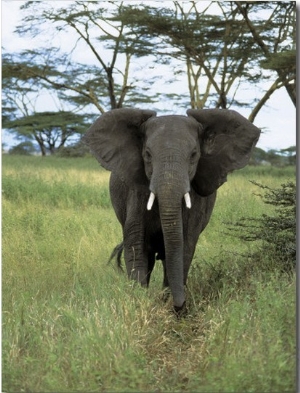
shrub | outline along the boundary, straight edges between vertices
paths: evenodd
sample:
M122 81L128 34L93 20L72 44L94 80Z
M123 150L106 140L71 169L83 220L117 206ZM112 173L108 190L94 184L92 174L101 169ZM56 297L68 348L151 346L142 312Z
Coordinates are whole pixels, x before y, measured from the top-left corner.
M243 217L238 221L234 223L227 223L229 230L239 238L245 241L261 241L261 245L258 252L259 256L269 257L269 259L275 261L283 271L289 271L295 267L296 261L296 183L291 181L281 185L281 187L276 189L271 189L270 187L251 181L251 182L267 192L263 194L257 194L262 198L264 203L269 204L275 207L273 215L264 214L260 217L256 218Z
M55 153L59 157L68 158L72 157L73 158L84 157L89 154L89 148L84 144L80 141L72 145L67 146L63 146Z
M36 153L36 149L34 145L31 141L24 141L26 142L22 142L17 145L13 146L9 151L9 154L14 155L31 155L35 153Z

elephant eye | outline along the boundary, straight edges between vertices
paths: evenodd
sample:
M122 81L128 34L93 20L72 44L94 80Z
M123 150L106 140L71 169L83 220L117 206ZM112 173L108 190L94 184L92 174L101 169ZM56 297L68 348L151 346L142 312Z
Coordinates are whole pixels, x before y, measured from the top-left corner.
M151 154L149 150L146 150L144 153L144 159L148 162L150 162L152 158Z
M198 157L197 151L195 149L191 154L190 158L191 162L194 162Z

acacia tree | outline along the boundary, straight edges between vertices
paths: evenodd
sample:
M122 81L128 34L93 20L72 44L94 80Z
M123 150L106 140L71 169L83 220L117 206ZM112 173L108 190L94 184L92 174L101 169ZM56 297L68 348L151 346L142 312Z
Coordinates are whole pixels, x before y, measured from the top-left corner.
M294 105L296 106L296 2L292 1L288 2L279 1L281 2L243 2L235 2L238 9L250 32L255 44L260 50L259 60L262 67L268 70L275 71L277 76L253 110L250 116L250 120L253 121L258 112L274 92L280 88L284 87ZM269 17L264 20L260 20L254 19L258 12L264 10L270 10Z
M3 52L3 104L4 126L19 137L36 139L43 155L48 151L52 153L65 144L72 134L78 134L84 130L82 126L88 117L78 113L95 113L95 107L100 114L107 110L122 107L127 97L133 102L137 88L134 80L129 81L130 66L133 55L140 56L147 52L147 48L142 47L138 37L125 31L125 23L118 23L110 19L122 9L122 3L112 3L107 11L97 3L78 1L70 3L65 7L59 4L34 2L29 1L21 7L24 13L23 24L16 29L17 34L32 36L43 35L45 27L49 42L43 41L42 47L13 54ZM36 111L36 103L42 90L51 94L60 107L56 117L54 112L41 113ZM66 37L66 33L74 37L74 47L65 52L48 44L54 40L56 34ZM92 59L91 63L74 61L73 54L80 43L84 43L84 54L90 52ZM151 101L151 99L139 91L139 101ZM73 127L74 121L78 122L78 127ZM68 128L66 120L71 121ZM61 121L60 126L55 119ZM75 112L72 119L71 112Z
M52 37L54 32L58 34L74 34L74 48L65 54L44 48L39 48L35 52L31 51L31 62L40 65L31 72L33 76L48 85L60 91L60 96L75 104L85 106L91 103L101 114L108 109L113 109L122 107L127 97L132 98L134 94L139 94L142 101L146 98L141 91L137 92L137 86L134 79L130 77L130 68L133 56L138 57L150 52L147 48L142 46L138 35L129 33L125 21L116 22L116 16L123 11L123 2L110 2L101 7L101 2L74 1L65 7L56 7L50 3L35 2L29 1L21 8L25 14L21 25L16 30L18 34L28 34L34 37L41 34L46 25L48 36ZM80 42L84 42L85 55L89 52L92 56L93 64L79 63L72 60L72 54L75 48ZM151 102L151 98L147 97L147 101ZM21 66L26 68L24 61ZM23 56L29 55L27 51Z
M57 111L52 112L48 111L38 112L36 109L36 103L39 97L43 92L43 83L34 76L39 71L39 66L29 61L27 57L17 58L4 53L2 61L2 127L11 131L17 138L27 142L34 140L38 145L43 156L48 152L52 154L63 146L73 137L77 137L87 129L90 116L86 114L79 114L72 111L66 111L61 108ZM64 107L57 96L57 103ZM50 91L48 87L47 91L48 95ZM52 75L56 75L55 70Z
M174 74L186 71L190 105L194 108L212 107L227 108L233 105L245 105L255 107L249 118L253 121L258 112L274 91L283 86L292 91L295 77L295 64L292 51L287 50L287 45L294 45L295 32L293 15L294 7L281 2L211 2L204 9L202 2L173 2L173 7L165 8L158 5L154 7L137 3L131 4L116 2L90 2L76 1L63 6L58 2L36 2L28 1L22 8L25 14L22 23L17 29L17 33L38 36L46 27L48 36L66 34L74 36L74 46L65 53L49 47L38 48L33 51L24 51L13 63L15 72L31 81L31 89L35 89L37 84L42 88L53 89L60 98L80 111L95 108L102 113L108 109L118 108L128 103L154 102L147 89L153 81L144 75L143 82L134 80L131 72L133 59L138 60L144 55L148 60L155 55L158 64L178 64ZM244 97L238 95L241 87L251 83L257 84L268 79L271 80L271 88L262 92L262 97L257 101L250 97L245 103ZM93 64L74 61L75 49L84 42L83 58L88 52L93 58ZM260 9L268 13L258 21L257 14ZM275 72L280 73L280 79L275 79ZM143 88L145 81L149 82L147 88ZM170 94L168 100L174 99L174 95ZM279 58L282 66L278 66Z
M74 137L78 136L85 132L88 126L87 117L83 115L76 114L72 112L60 111L54 112L35 112L34 114L21 117L15 120L8 120L4 122L4 128L11 129L17 134L19 138L22 137L27 140L35 140L39 147L42 155L45 156L47 152L53 154L65 145L67 141Z
M202 108L206 106L214 106L218 108L227 108L234 104L241 104L234 98L241 79L250 73L247 67L251 53L249 49L253 46L253 40L244 40L244 23L237 19L238 11L229 1L225 6L218 1L218 14L215 9L213 14L209 13L212 2L205 8L198 2L183 3L175 1L172 8L145 7L141 8L130 6L123 10L122 17L130 24L131 29L142 35L145 41L156 39L156 52L158 56L158 62L165 62L167 57L179 60L181 70L184 63L186 70L191 108Z
M164 62L167 56L185 63L191 106L195 108L202 108L206 106L213 106L221 108L228 108L232 105L246 105L254 108L248 119L253 121L258 112L274 92L283 86L294 92L295 70L295 53L294 49L295 39L295 3L286 6L285 2L231 2L210 2L206 8L199 2L192 1L187 3L173 1L173 8L141 7L128 7L123 10L123 16L135 32L142 34L145 40L156 38L157 42L157 53ZM267 91L263 90L261 98L255 100L251 98L247 101L237 95L242 86L251 83L257 84L271 79L271 86ZM251 11L252 21L248 18L246 24L244 19ZM274 71L280 74L277 80ZM215 7L212 14L211 7Z
M29 115L30 113L34 111L35 103L40 91L41 86L38 86L31 77L30 75L34 73L35 65L27 65L27 68L20 66L19 62L12 54L4 53L2 57L2 118L3 122L14 119L19 113L23 116Z
M202 108L208 105L225 109L234 104L238 105L242 104L236 99L236 94L241 78L245 78L249 71L248 66L250 59L250 52L253 42L244 40L245 33L243 26L237 18L237 10L231 2L217 3L219 13L210 14L210 6L200 10L197 2L191 2L191 6L187 13L180 1L174 1L175 12L174 19L178 21L180 27L168 33L171 39L170 44L176 47L179 55L184 56L186 66L191 104L192 108Z

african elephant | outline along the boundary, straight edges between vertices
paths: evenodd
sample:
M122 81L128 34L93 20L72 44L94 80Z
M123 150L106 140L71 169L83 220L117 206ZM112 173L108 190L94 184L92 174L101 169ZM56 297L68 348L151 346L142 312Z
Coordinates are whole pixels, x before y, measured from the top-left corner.
M124 108L112 110L103 114L88 130L83 139L103 167L111 171L110 184L111 201L117 217L122 226L123 234L124 257L129 278L138 281L143 286L148 286L150 278L156 259L162 259L164 270L163 287L170 287L175 312L180 313L185 309L185 285L198 238L208 223L215 203L216 191L227 179L227 173L243 167L248 163L251 152L260 136L260 130L236 111L219 109L187 110L187 116L172 115L156 117L156 111Z

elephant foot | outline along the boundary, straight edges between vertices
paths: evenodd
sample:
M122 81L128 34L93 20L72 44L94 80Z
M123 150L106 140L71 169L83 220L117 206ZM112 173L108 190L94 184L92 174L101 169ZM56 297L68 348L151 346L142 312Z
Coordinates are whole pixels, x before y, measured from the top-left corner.
M186 304L186 302L185 300L181 307L175 306L173 307L174 311L175 314L178 319L185 317L187 315L188 311Z

